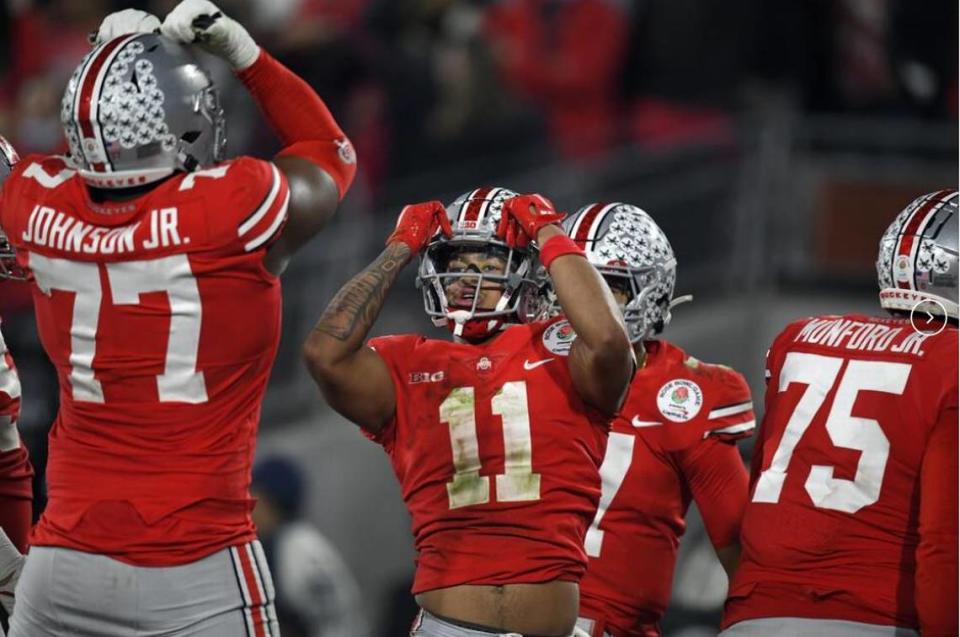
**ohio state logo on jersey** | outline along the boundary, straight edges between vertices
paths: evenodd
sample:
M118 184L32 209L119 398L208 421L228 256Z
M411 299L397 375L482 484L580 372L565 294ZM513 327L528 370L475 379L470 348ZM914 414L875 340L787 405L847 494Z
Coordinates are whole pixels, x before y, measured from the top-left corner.
M543 334L542 341L546 349L552 353L567 356L577 336L569 322L564 319L553 324L546 329Z
M692 381L684 379L675 379L664 384L658 392L657 405L661 413L668 419L674 422L686 422L696 417L700 411L703 404L703 394L698 384Z

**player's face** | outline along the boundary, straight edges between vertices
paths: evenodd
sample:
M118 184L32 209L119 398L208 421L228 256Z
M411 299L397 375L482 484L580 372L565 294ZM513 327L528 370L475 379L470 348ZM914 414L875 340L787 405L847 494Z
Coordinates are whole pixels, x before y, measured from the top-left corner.
M494 310L503 293L503 284L495 281L484 280L481 285L477 274L504 275L507 263L505 258L481 252L459 252L451 257L446 269L451 273L462 273L466 276L454 279L445 287L448 307L471 310L475 298L477 298L477 310Z
M608 275L604 277L618 305L622 308L629 302L632 292L629 279L618 276Z

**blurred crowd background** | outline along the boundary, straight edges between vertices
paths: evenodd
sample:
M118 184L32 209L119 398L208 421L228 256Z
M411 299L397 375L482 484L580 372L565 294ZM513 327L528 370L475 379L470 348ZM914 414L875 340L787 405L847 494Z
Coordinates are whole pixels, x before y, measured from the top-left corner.
M258 521L291 596L286 636L403 636L415 609L408 592L414 563L409 521L385 455L325 406L300 364L299 346L335 290L378 252L402 204L429 199L449 200L481 184L545 193L566 211L597 200L632 202L647 210L668 233L679 260L677 293L694 293L695 303L679 307L665 335L703 360L731 365L747 375L761 416L764 352L777 331L793 318L823 312L878 312L874 263L881 231L918 194L957 183L957 3L936 0L221 0L218 5L248 28L259 42L316 88L358 148L360 173L333 226L312 243L284 276L284 333L261 423ZM57 113L66 79L89 47L86 39L108 12L132 6L164 16L174 1L6 0L0 6L0 130L22 153L66 151ZM28 294L19 285L0 283L0 315L24 385L22 428L37 468L37 511L42 510L45 437L57 405L56 381L36 338ZM664 631L671 637L713 635L727 584L696 514L692 510ZM230 154L272 155L278 143L241 87L218 60L203 58L225 95ZM396 287L375 333L420 331L444 338L425 318L411 268ZM296 596L307 599L314 617L297 620ZM273 530L296 527L277 541Z

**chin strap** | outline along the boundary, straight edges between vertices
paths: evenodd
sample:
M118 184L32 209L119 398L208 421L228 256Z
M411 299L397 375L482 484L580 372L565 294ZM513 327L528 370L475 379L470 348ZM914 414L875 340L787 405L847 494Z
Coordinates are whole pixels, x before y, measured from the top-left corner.
M448 320L452 320L454 324L453 329L453 335L458 338L461 337L466 323L470 316L470 312L463 310L455 310L447 313Z

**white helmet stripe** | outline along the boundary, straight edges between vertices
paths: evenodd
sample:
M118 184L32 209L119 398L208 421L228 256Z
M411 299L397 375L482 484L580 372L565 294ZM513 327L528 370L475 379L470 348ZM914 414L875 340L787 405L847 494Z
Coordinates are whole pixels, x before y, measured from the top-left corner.
M589 229L587 236L589 241L593 242L597 239L596 234L600 227L601 228L604 220L611 211L619 204L617 203L612 203L606 205L595 218Z
M915 289L915 263L922 240L921 238L925 229L945 201L949 200L952 195L952 191L946 190L928 195L915 209L908 219L904 222L898 239L894 258L891 263L893 281L898 288L905 289ZM904 268L898 267L903 262ZM902 258L907 256L906 263Z
M909 279L911 288L915 288L915 270L917 257L922 241L922 237L924 232L937 213L939 206L934 206L925 216L922 220L916 232L917 237L912 246L909 259Z
M137 38L139 34L131 34L119 41L114 40L106 43L91 55L78 82L74 107L74 118L79 125L80 146L88 163L95 164L105 164L105 172L112 172L113 168L106 151L98 119L99 111L100 93L105 79L115 58L131 40ZM89 102L89 112L84 118L83 113L85 100ZM90 77L91 72L96 73L95 77Z
M499 193L503 189L499 187L495 187L488 192L480 207L477 219L477 227L480 227L492 202Z

